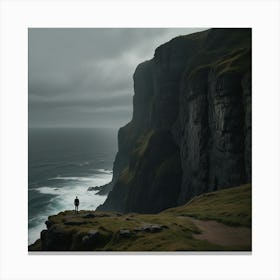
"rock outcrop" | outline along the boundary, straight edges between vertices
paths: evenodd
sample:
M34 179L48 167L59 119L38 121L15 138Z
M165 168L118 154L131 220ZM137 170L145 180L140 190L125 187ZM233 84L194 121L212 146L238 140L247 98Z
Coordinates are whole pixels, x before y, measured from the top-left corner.
M106 200L98 209L125 212L156 213L164 209L184 204L196 195L251 182L251 29L222 29L218 28L175 38L156 49L153 59L142 63L137 67L133 77L134 81L133 116L131 121L118 132L118 151L114 164L112 184L113 188Z

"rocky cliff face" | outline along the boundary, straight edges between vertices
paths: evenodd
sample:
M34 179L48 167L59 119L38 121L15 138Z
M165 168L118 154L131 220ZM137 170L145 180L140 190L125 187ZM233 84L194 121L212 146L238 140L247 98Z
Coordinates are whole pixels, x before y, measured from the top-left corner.
M183 204L196 195L207 192L251 182L251 29L212 29L205 31L175 38L156 49L154 58L139 65L134 74L134 83L133 116L132 121L118 131L118 152L114 165L113 188L104 204L99 209L126 212L155 213L167 208Z

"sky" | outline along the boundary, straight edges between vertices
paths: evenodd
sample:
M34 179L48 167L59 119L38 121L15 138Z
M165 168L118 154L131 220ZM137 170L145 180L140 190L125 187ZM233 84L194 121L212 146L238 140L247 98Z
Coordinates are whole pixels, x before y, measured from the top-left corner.
M28 110L29 122L29 127L109 127L118 128L131 121L132 113L133 81L132 76L138 64L153 57L155 49L160 45L179 35L183 35L204 30L203 28L178 28L174 29L158 28L128 28L84 28L73 29L67 28L30 28L28 32L28 96L29 106Z

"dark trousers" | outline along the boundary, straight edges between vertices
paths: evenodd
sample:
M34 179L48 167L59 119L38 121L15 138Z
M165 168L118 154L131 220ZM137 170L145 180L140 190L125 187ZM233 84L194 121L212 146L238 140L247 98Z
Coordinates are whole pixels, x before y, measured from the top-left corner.
M78 206L75 205L75 213L78 213Z

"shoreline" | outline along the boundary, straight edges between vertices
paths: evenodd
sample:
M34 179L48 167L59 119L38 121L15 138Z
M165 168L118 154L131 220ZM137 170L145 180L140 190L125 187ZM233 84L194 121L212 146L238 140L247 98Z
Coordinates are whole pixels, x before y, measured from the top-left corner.
M38 193L35 195L42 197L39 199L44 199L44 195L48 201L44 214L41 209L41 211L32 216L28 219L28 246L29 245L36 241L40 237L40 233L44 228L44 222L51 216L66 209L71 209L72 203L72 196L77 195L80 197L81 205L84 209L89 210L94 210L106 200L108 194L101 195L97 194L99 191L88 191L87 185L81 187L78 183L75 187L70 184L59 188L55 185L48 187L39 187L31 190ZM110 182L112 177L111 173L107 172L108 173L103 173L103 178L100 184ZM52 198L47 198L49 194ZM31 228L29 224L34 224Z

